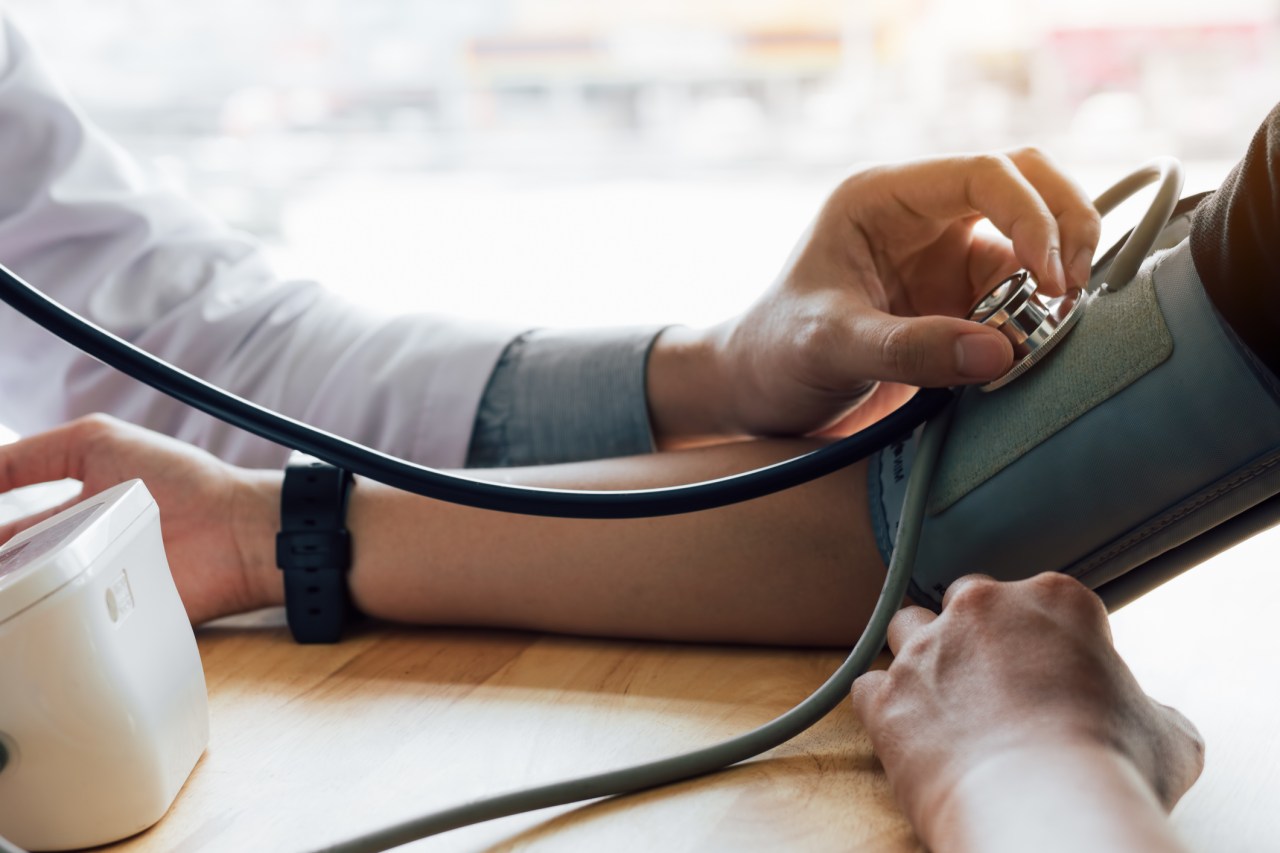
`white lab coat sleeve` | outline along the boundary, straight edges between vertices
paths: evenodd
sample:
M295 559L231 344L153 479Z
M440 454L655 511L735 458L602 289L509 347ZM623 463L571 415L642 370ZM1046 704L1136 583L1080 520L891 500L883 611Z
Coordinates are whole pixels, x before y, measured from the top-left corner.
M384 451L441 468L463 465L477 406L493 366L506 344L521 331L428 315L382 318L344 303L312 282L277 280L254 241L219 224L188 201L150 185L138 167L73 105L12 23L5 20L0 67L0 262L63 304L156 355L255 402ZM0 421L23 433L35 432L88 412L104 412L194 443L237 465L275 467L285 458L285 450L192 410L79 353L6 306L0 305Z

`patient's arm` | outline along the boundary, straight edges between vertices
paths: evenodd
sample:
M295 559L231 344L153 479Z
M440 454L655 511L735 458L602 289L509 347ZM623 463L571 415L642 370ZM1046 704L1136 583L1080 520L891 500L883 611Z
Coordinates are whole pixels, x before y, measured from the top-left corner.
M448 505L359 479L347 515L355 546L350 585L358 607L370 616L428 624L481 625L588 634L690 640L802 644L845 644L860 633L884 576L866 511L865 467L859 464L812 484L739 505L688 515L636 520L582 520L524 517ZM69 476L84 481L87 494L134 477L142 478L159 503L167 553L192 622L283 602L282 580L274 564L274 537L278 526L281 473L233 468L188 445L106 418L89 418L0 449L0 490ZM487 472L508 483L571 488L630 489L691 482L764 465L812 448L813 441L760 441L595 462ZM17 530L0 528L5 540Z

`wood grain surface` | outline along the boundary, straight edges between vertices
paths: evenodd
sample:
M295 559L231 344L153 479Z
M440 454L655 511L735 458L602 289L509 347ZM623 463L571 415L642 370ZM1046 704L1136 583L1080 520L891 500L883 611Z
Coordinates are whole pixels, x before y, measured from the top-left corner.
M208 626L198 633L211 699L211 745L166 818L146 833L107 849L114 851L300 851L471 798L652 759L736 735L786 710L819 684L844 657L841 652L647 644L503 633L367 625L336 647L299 647L290 642L279 611L266 611ZM1198 851L1280 850L1280 743L1273 724L1280 715L1280 631L1270 609L1280 598L1280 534L1273 530L1187 574L1120 612L1112 619L1118 645L1150 694L1182 709L1200 726L1209 743L1206 774L1174 813L1177 827ZM921 849L899 813L863 733L846 705L809 732L762 759L718 775L626 798L517 816L427 839L403 849L425 851L911 851Z
M211 700L212 733L209 747L168 815L154 829L109 849L123 851L287 851L316 849L324 843L484 795L635 763L698 747L741 733L788 709L824 680L843 658L840 652L687 646L371 625L337 646L297 646L289 639L278 610L221 622L198 632ZM545 811L450 833L406 848L424 851L531 850L917 850L912 833L894 807L890 791L851 712L845 706L803 736L759 760L720 775L615 801Z

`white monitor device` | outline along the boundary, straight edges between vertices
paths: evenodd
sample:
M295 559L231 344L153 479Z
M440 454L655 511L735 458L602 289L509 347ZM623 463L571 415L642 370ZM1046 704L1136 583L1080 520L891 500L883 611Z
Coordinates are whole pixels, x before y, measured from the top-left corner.
M149 827L165 814L208 742L208 704L203 672L193 633L171 577L162 542L157 506L140 480L109 489L25 531L0 547L0 835L30 850L57 850L94 846L123 838Z

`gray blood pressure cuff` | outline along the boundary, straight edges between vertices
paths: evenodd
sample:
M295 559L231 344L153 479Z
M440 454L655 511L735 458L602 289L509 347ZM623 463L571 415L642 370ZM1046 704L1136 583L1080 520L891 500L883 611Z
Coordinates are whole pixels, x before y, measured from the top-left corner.
M1010 581L1050 570L1066 572L1094 589L1280 492L1280 396L1274 379L1224 324L1203 291L1186 241L1147 260L1136 279L1116 292L1094 295L1076 329L1033 372L990 394L971 389L961 396L932 487L912 582L912 598L937 609L947 585L964 574L979 572ZM906 445L880 452L869 465L872 520L883 552L894 536L910 450Z

